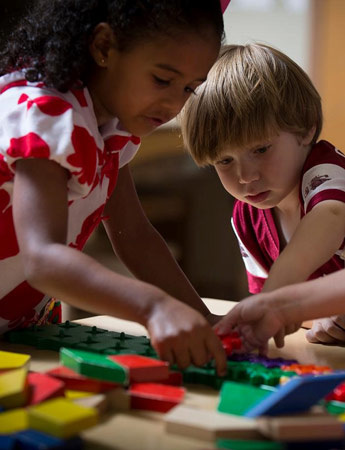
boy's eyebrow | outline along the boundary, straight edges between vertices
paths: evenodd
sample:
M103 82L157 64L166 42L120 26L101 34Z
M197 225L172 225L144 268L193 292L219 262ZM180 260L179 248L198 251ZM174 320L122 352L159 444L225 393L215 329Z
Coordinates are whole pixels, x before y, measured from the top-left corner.
M156 67L160 68L164 70L170 71L180 76L184 75L181 72L172 66L168 64L163 64L163 63L161 64L156 64ZM206 81L206 78L201 78L194 81L198 81L202 82Z

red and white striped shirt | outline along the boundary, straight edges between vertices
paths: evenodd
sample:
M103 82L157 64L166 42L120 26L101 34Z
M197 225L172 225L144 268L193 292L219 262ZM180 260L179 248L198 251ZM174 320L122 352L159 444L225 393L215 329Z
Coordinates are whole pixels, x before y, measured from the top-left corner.
M242 256L247 273L249 292L257 294L261 291L273 263L278 257L281 252L278 233L274 220L271 209L259 209L240 201L236 201L233 210L232 224L239 243ZM301 176L300 193L301 218L306 214L316 205L325 200L337 200L345 203L345 156L331 144L326 141L321 141L314 145L304 164ZM343 252L345 241L343 241L341 247L329 261L315 271L308 279L314 279L344 268Z

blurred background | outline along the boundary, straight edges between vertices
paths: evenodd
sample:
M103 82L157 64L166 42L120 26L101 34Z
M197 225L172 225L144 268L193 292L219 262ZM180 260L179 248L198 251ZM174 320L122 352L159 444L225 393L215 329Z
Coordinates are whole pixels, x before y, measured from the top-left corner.
M166 240L177 260L201 296L206 297L238 300L247 295L247 286L244 268L230 222L233 200L223 189L212 168L197 168L184 150L177 123L173 121L144 139L139 153L131 164L132 170L142 204L149 218ZM345 59L343 53L345 38L345 0L232 0L224 15L226 34L226 43L243 43L258 41L273 45L290 56L310 75L323 99L324 123L322 138L329 140L341 150L345 150ZM101 225L88 243L85 250L107 266L124 274L128 273L119 260L114 255ZM12 0L0 0L1 41L6 41L6 35L24 7L29 7L32 1ZM71 311L65 314L73 317L83 313Z

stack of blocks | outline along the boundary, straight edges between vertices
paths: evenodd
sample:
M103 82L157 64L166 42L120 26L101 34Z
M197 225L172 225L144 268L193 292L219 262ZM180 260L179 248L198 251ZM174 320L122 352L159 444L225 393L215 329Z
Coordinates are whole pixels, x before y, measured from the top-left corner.
M24 434L44 433L52 439L63 439L61 448L68 448L73 437L83 429L96 424L99 414L110 408L119 410L132 408L164 412L167 432L182 434L217 443L218 448L251 449L343 448L345 413L345 372L334 372L328 367L300 365L295 360L271 359L252 354L237 354L233 352L241 347L241 341L236 333L220 338L228 357L228 374L222 378L217 376L212 362L203 367L190 367L184 371L170 370L168 364L159 360L147 337L139 337L66 322L62 324L39 327L10 332L6 337L10 342L29 344L41 349L60 350L61 365L44 374L28 373L26 366L28 355L20 355L21 360L20 367L13 366L13 354L8 354L8 372L0 373L0 406L7 411L0 413L0 448L6 448L1 440L13 438L18 443ZM199 410L183 404L185 389L181 387L182 381L186 383L201 384L220 390L218 411ZM7 393L1 392L9 372L12 381L16 378L16 388ZM31 448L60 448L52 446ZM11 415L17 414L15 421ZM30 426L33 430L25 431Z

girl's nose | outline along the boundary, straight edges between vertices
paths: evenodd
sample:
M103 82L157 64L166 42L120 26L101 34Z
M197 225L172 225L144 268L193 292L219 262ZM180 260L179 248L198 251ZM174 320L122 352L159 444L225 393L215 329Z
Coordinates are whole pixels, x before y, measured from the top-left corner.
M182 93L174 91L174 92L169 93L169 95L165 96L161 104L164 109L170 114L171 118L177 116L183 107L189 96L189 95L184 92Z

